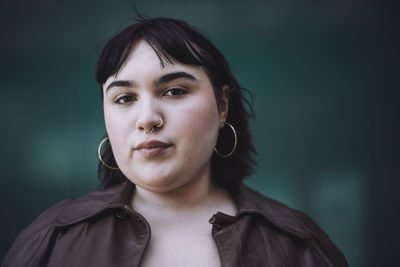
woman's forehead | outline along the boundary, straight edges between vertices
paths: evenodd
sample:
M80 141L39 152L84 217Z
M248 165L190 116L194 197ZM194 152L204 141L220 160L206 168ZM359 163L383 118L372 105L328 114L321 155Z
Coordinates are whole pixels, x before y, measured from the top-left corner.
M208 78L202 67L193 65L186 65L175 60L171 61L162 60L151 46L146 41L140 41L132 47L131 51L124 63L116 74L109 77L104 85L105 88L112 82L119 79L123 79L138 80L147 78L151 78L155 79L168 73L175 73L179 72L186 73L200 80L201 79Z

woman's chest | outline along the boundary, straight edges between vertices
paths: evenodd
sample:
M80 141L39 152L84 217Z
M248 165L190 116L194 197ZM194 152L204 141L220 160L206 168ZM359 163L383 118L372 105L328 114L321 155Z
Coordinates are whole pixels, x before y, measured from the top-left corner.
M218 250L210 231L206 232L195 229L191 230L183 229L182 231L162 232L156 232L152 233L152 237L148 246L145 252L141 266L147 267L158 266L172 266L176 267L183 266L211 266L221 266Z

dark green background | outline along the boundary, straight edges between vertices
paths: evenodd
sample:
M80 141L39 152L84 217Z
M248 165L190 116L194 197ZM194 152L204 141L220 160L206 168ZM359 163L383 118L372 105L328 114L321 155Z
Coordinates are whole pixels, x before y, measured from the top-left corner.
M398 198L399 178L398 76L399 53L398 8L390 2L344 0L328 1L164 1L135 1L140 12L152 16L174 17L185 20L201 29L226 56L242 86L251 90L255 98L256 119L252 126L259 155L257 172L246 182L263 193L310 214L345 254L351 266L392 266L399 250L397 228L399 218ZM46 208L60 200L85 194L96 187L97 147L105 131L103 123L101 98L94 76L96 60L105 42L122 27L133 21L134 11L130 1L32 1L1 2L0 18L1 22L0 62L1 116L1 231L0 258L2 258L18 233Z

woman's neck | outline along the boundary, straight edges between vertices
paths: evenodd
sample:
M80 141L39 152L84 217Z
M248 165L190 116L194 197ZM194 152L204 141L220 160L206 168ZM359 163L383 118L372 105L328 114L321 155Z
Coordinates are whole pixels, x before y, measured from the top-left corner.
M132 201L133 207L141 209L142 207L161 209L182 211L188 209L190 210L199 206L202 206L209 198L212 195L215 188L209 177L203 177L190 183L170 191L164 192L156 192L137 186Z
M203 218L203 220L211 217L214 212L218 211L225 212L229 214L234 214L236 210L232 201L229 195L224 189L214 185L209 177L204 177L191 183L171 191L165 192L153 192L137 186L132 199L132 205L133 209L143 215L151 223L161 221L165 222L177 220Z

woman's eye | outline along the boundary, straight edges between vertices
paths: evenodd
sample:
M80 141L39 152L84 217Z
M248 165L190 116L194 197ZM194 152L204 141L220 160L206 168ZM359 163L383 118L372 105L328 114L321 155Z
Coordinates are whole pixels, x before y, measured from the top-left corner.
M122 104L130 103L131 102L135 100L134 96L130 95L124 95L116 99L115 103Z
M164 94L167 96L181 96L187 93L187 91L183 89L179 88L173 88L169 90Z

